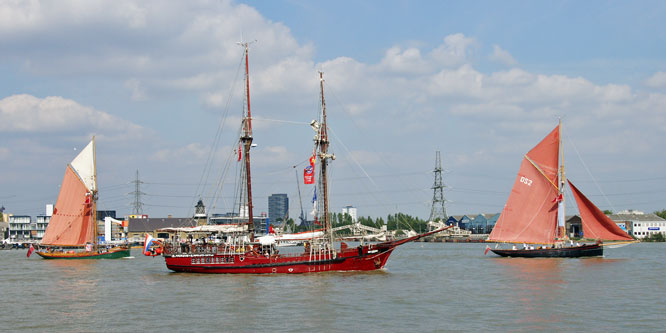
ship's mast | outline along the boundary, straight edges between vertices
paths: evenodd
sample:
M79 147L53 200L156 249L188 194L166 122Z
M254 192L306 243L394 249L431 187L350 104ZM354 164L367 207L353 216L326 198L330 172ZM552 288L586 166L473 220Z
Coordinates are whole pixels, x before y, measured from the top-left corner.
M330 224L328 194L327 165L328 159L335 159L335 155L328 154L328 149L329 143L327 132L327 122L325 96L324 98L323 72L319 72L320 76L320 83L322 115L318 138L317 139L317 143L319 147L319 157L321 161L320 182L320 186L322 198L323 208L324 230L326 235L328 236L329 242L333 243L333 236L332 229Z
M246 108L243 120L243 132L240 139L243 147L243 156L245 168L245 172L247 203L248 225L250 236L250 240L254 241L254 233L253 210L251 184L250 153L251 146L253 140L252 133L250 99L249 78L249 58L248 43L241 43L245 50L245 80L246 104L247 108Z
M96 205L97 197L97 180L96 157L95 139L94 135L92 139L93 161L93 180L94 188L91 193L92 207L92 212L91 212L93 224L93 247L96 252L98 247L97 240L98 234L97 217Z
M559 179L560 177L559 195L561 198L560 202L559 200L558 215L559 213L558 232L560 224L566 228L565 202L564 198L565 184L566 179L565 177L564 158L563 153L564 149L563 145L562 128L562 121L560 117L559 122L559 133L560 165L560 172ZM560 236L563 238L566 236L566 229L565 234Z

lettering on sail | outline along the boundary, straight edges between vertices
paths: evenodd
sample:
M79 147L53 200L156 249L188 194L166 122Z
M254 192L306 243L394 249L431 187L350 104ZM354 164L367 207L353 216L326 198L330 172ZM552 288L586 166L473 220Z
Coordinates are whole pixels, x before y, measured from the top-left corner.
M520 182L527 185L527 186L531 186L533 181L530 179L525 177L521 177L520 180Z

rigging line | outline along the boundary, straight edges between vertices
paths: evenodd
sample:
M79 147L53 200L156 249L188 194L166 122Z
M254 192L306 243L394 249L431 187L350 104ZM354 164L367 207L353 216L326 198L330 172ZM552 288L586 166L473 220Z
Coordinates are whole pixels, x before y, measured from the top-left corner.
M351 152L332 129L328 128L338 142L340 143L343 148L347 153L351 159L361 170L374 186L377 187L377 185L374 181L360 164L354 157Z
M262 175L263 177L272 176L274 175L291 173L295 168L300 166L303 165L309 161L309 158L301 161L293 165L292 165L271 171L265 172ZM282 183L291 183L294 181L279 181ZM274 181L270 181L270 184L275 184L279 182Z
M524 155L524 158L530 162L544 178L546 178L551 185L559 192L559 187L555 184L552 181L549 177L547 177L540 167L527 156L527 155L528 154Z
M309 125L309 122L296 121L286 120L275 119L260 117L255 116L251 117L251 120L255 120L271 122L286 123L290 124L305 125Z
M614 212L617 209L615 208L599 185L595 178L592 174L587 165L582 158L582 157L574 142L570 138L568 135L568 132L564 132L565 135L567 139L567 142L571 143L572 146L583 166L588 174L592 179L595 185L607 202Z
M211 208L216 207L222 191L224 186L224 178L225 180L229 171L232 161L237 159L231 157L235 156L233 153L234 149L231 149L228 154L224 167L220 173L217 178L216 184L213 188L212 193L209 191L209 195L213 197L212 202ZM242 130L242 126L238 128L236 135L237 139L233 146L240 145L240 134ZM223 199L225 205L228 203ZM241 153L239 148L238 154Z
M234 79L231 88L230 86L228 97L224 109L223 115L218 127L212 144L210 148L206 163L201 175L199 184L196 189L192 202L190 206L193 206L196 199L196 194L203 192L203 184L208 182L208 179L212 170L213 160L215 155L214 153L219 145L221 135L222 131L225 126L231 108L230 106L234 89L235 91L235 86L238 81L239 74L241 70L245 53L242 54Z
M329 128L330 131L333 136L341 145L351 159L356 165L365 175L370 182L371 182L375 189L379 190L379 188L372 178L370 176L366 171L354 157L352 153L351 152L333 130ZM375 200L380 203L386 201L384 200L380 200L379 196L374 195L376 194L371 192L370 193ZM382 193L384 192L379 192Z
M588 195L589 197L602 196L619 196L634 195L647 194L662 193L666 192L666 190L662 189L658 190L655 190L639 192L632 192L620 193L616 193L597 195Z
M329 85L328 88L329 92L337 102L341 105L342 105L342 110L348 115L351 120L351 121L354 126L359 131L361 131L361 129L352 113L349 108L345 105L337 95L333 86ZM384 158L381 154L377 154L379 158L386 167L391 167L391 166ZM405 185L402 179L398 179L398 181L402 183L401 185Z

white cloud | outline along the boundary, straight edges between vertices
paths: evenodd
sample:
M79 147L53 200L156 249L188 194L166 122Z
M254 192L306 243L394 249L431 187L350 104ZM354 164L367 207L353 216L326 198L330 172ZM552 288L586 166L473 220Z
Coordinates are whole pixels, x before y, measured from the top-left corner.
M192 172L192 165L204 163L209 149L199 143L213 136L219 117L216 109L229 106L222 142L234 145L242 111L242 48L236 44L242 33L245 40L258 40L250 45L250 85L257 147L253 151L253 160L259 168L278 168L303 159L310 151L311 134L305 125L302 133L270 120L309 121L318 110L319 84L317 71L323 69L330 125L360 163L375 167L388 158L396 163L390 166L425 168L420 155L433 146L446 145L455 166L491 167L482 164L498 164L496 157L509 151L520 156L557 122L557 116L563 116L568 130L582 138L581 150L617 154L626 151L636 163L658 149L666 134L666 96L661 90L646 92L618 81L601 85L580 74L572 75L525 69L500 45L493 45L491 54L479 58L480 41L460 33L445 35L437 46L412 42L408 45L389 45L380 61L364 62L348 56L327 59L325 54L318 54L319 64L314 61L314 45L298 41L285 24L269 20L250 6L229 1L170 2L122 0L118 1L0 2L0 61L10 67L24 66L11 72L23 85L37 87L43 96L82 91L78 85L85 83L86 102L99 106L112 99L113 110L99 110L62 97L39 98L29 95L14 95L0 100L0 133L30 141L0 147L0 158L42 144L47 151L57 144L62 149L71 142L58 142L52 137L102 135L114 140L140 138L131 145L110 145L109 159L121 160L127 166L147 160L164 175ZM151 138L141 137L145 129L115 114L134 115L156 129ZM657 89L666 88L666 72L657 72L644 81L645 86ZM505 70L491 72L486 70L488 60L510 66ZM138 113L126 100L140 101L147 107ZM354 165L341 155L334 168ZM35 151L31 161L43 159L40 151Z
M509 52L503 49L497 45L493 45L493 51L491 55L489 57L490 60L496 62L503 64L507 66L513 66L517 65L517 62Z
M99 133L115 139L134 139L141 136L143 130L140 126L116 117L108 113L84 106L72 100L55 96L47 97L42 99L31 95L23 94L10 96L0 100L0 131L7 132L39 133L50 132L65 132L77 130L81 130L87 133Z
M410 48L403 50L396 46L395 46L386 51L386 52L378 67L379 70L410 75L416 73L423 73L427 68L426 64L422 58L420 50L416 48Z
M475 50L477 42L474 38L470 38L461 33L449 35L444 38L444 43L432 51L428 56L437 63L447 67L458 66L468 62L470 57Z
M147 97L143 87L142 86L141 82L137 79L130 79L125 82L125 87L129 89L131 92L131 99L135 101L142 101L147 99Z
M645 80L644 84L649 87L656 88L666 89L666 72L657 72Z
M209 147L205 147L199 143L191 143L182 147L170 149L162 149L152 154L150 159L161 162L177 162L185 164L203 164L205 161L210 151Z

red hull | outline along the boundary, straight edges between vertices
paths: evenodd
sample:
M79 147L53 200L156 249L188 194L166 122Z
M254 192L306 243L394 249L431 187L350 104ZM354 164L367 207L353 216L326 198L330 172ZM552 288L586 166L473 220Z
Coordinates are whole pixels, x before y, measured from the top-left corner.
M441 229L399 240L360 247L350 248L344 247L340 250L322 255L307 253L292 255L280 255L266 256L253 252L243 253L217 253L216 247L211 247L209 253L179 253L176 247L166 247L163 254L168 269L178 272L209 273L263 274L286 273L308 273L334 271L370 271L383 268L392 252L398 246L441 231L451 227L446 227Z
M379 250L368 250L368 246L364 246L361 256L357 248L349 249L342 251L337 251L332 255L327 255L319 257L312 257L308 254L282 256L278 255L268 257L255 254L196 254L166 255L165 260L168 269L178 272L209 273L268 274L275 273L305 273L335 271L369 271L383 268L394 248Z

